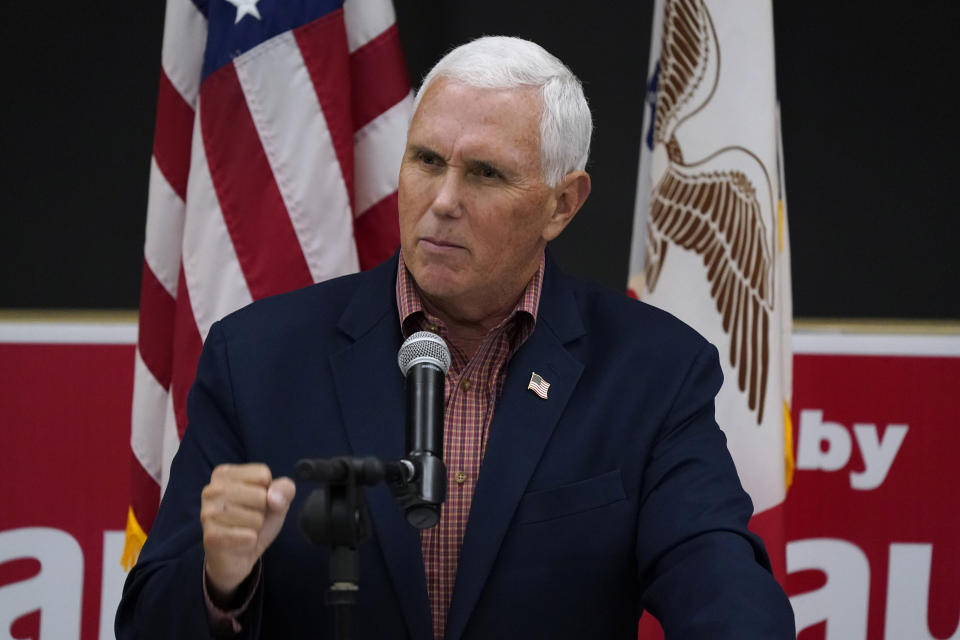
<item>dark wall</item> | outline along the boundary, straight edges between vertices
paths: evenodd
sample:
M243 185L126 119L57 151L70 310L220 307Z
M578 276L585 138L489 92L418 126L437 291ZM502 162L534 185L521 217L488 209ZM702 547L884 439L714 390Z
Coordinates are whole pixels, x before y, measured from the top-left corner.
M953 188L958 127L952 85L956 76L958 4L942 2L914 3L909 9L881 12L874 3L821 2L778 2L775 7L778 85L782 104L788 202L791 223L795 314L800 317L843 317L960 318L960 257L954 249L958 230ZM5 97L0 103L3 149L4 216L0 240L0 308L136 308L162 26L162 2L100 6L18 4L16 20L5 20L0 29L9 48ZM534 39L565 61L584 82L596 123L591 165L595 188L583 212L554 246L558 260L570 270L621 289L626 279L651 19L649 3L596 3L591 11L582 3L489 1L485 2L395 0L401 37L413 83L451 46L482 34L510 34Z
M902 6L824 1L816 2L777 2L775 8L778 89L781 98L788 202L791 223L795 312L798 316L960 318L960 227L956 195L958 133L957 82L960 54L956 32L960 24L960 5L953 2L918 2Z
M55 8L41 3L19 3L0 24L0 35L7 48L2 74L4 87L0 108L2 135L2 225L0 229L0 308L135 308L138 304L148 180L159 69L163 14L163 2L135 3L57 3Z

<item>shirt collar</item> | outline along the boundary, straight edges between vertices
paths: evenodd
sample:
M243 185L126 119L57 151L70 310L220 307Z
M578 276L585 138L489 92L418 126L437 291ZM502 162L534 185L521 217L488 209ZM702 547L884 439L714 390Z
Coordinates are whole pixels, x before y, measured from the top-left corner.
M401 250L399 255L396 284L396 296L399 320L404 338L419 330L427 329L436 332L439 319L427 313L424 307L413 277L406 268ZM545 268L545 255L541 254L539 267L527 285L512 312L493 330L497 330L509 324L516 324L519 318L529 318L531 325L535 325L538 311Z

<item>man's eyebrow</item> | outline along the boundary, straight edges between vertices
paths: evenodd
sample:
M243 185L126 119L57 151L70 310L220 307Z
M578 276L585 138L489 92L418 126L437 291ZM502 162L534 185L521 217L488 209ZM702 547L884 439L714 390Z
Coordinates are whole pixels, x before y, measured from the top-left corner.
M474 159L469 161L469 165L474 168L489 170L502 174L506 172L497 164L489 161Z
M478 158L467 161L469 165L472 169L480 169L493 171L501 176L501 178L509 182L512 182L518 179L518 174L516 168L509 163L505 163L486 160L482 160Z
M439 157L441 155L434 150L426 146L417 144L412 144L409 146L409 150L414 153L421 154L419 153L434 155Z
M477 158L469 158L464 161L465 166L474 170L478 169L489 170L499 174L507 179L514 179L515 173L506 166L498 162ZM408 145L407 153L416 156L421 154L437 158L445 162L445 160L441 153L428 146L421 144L412 143Z

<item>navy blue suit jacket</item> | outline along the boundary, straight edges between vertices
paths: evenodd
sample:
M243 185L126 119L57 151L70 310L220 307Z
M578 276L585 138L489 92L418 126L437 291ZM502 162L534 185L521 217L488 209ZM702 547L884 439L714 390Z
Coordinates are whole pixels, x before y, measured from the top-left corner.
M447 638L635 638L639 615L646 608L661 620L668 638L793 638L793 617L787 599L771 575L762 542L746 529L753 508L739 481L714 416L713 400L722 380L716 349L685 325L662 311L563 275L548 259L535 331L510 361L501 399L497 405L463 543L447 627ZM275 476L291 474L298 458L369 454L389 461L404 456L404 383L395 358L402 341L394 291L397 258L375 269L258 302L214 324L208 335L188 403L189 425L172 467L171 480L139 562L128 578L117 617L117 638L209 638L202 584L200 493L215 465L226 462L265 461ZM431 621L418 532L407 524L387 488L367 489L374 536L360 548L361 584L354 624L356 638L431 638ZM297 516L311 486L300 486L281 534L264 554L262 582L242 619L244 637L275 638L333 637L323 597L328 578L328 551L309 545L297 528ZM526 388L533 370L551 383L546 401Z

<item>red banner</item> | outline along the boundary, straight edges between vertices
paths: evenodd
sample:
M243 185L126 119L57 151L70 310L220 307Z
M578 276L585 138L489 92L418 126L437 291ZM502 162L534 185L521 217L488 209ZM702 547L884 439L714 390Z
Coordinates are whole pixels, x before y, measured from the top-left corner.
M960 439L960 340L951 337L950 357L906 353L884 356L858 354L820 355L806 351L795 356L794 411L797 472L785 505L787 524L786 586L796 613L800 640L862 640L960 638L960 504L953 475ZM112 638L112 620L124 577L120 561L129 489L129 430L134 352L132 344L46 344L4 343L0 334L0 608L0 638ZM841 336L844 346L857 338Z
M124 575L120 562L129 492L129 432L134 354L134 345L0 344L0 545L0 637L39 639L56 638L112 638L112 623ZM109 635L100 635L101 619Z
M796 613L800 640L829 639L895 639L960 638L960 500L955 478L960 448L960 358L920 356L804 355L795 357L794 413L797 472L786 505L788 538L787 557L787 587Z

